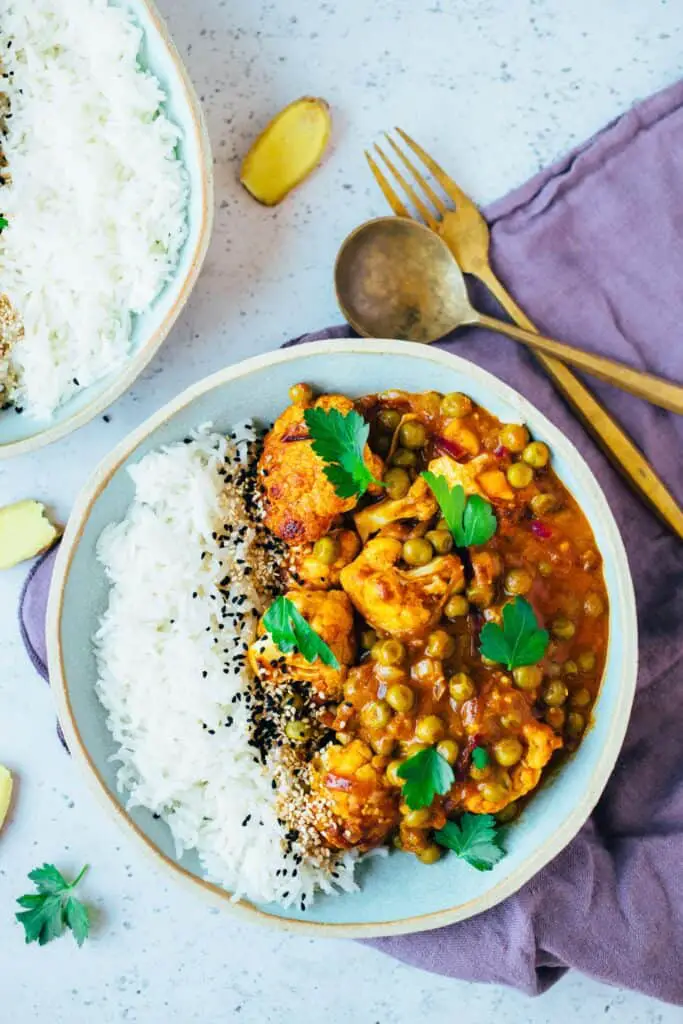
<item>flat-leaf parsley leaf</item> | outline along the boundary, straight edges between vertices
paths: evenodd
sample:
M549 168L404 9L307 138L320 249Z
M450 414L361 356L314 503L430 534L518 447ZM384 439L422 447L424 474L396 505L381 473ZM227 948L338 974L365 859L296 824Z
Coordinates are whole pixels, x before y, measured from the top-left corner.
M460 484L450 488L445 477L436 475L430 471L424 471L422 475L432 491L457 545L461 547L477 546L485 543L496 533L497 521L491 505L479 495L472 495L466 499L464 489Z
M5 229L8 225L8 221L4 216L0 215L0 232Z
M484 747L478 746L472 750L471 759L475 768L480 769L486 768L490 762L490 757L487 751Z
M336 669L340 669L340 664L331 649L300 613L294 604L287 597L279 596L263 615L263 624L278 648L285 654L297 649L310 664L319 658L325 665Z
M506 855L500 844L500 837L496 830L496 822L493 815L464 813L459 824L449 820L444 827L435 833L434 837L441 846L446 847L478 871L488 871Z
M344 415L337 409L310 408L305 410L304 417L312 442L313 451L326 463L324 471L339 498L362 496L371 484L382 484L375 479L365 463L364 451L369 435L369 425L360 414L353 410Z
M480 653L494 662L505 664L509 671L517 667L535 664L544 657L549 643L549 635L547 631L539 628L533 609L527 600L517 595L514 600L505 604L502 612L503 624L502 629L498 624L491 622L485 624L480 633Z
M435 795L442 795L448 792L454 781L454 774L450 765L434 748L430 747L405 760L397 771L398 776L406 781L402 789L402 796L410 809L418 809L431 805Z
M69 883L53 864L45 864L27 875L34 882L37 892L18 897L17 903L25 909L15 915L24 928L26 943L37 942L41 945L61 936L67 928L71 930L78 945L81 946L89 934L89 918L87 908L72 894L88 869L88 864L84 867L73 882Z

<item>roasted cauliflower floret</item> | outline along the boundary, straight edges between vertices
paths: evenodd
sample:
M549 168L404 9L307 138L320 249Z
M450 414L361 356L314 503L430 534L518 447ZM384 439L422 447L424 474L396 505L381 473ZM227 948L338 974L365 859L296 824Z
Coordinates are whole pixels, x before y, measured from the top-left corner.
M338 517L355 506L357 498L340 499L324 473L325 463L313 450L304 419L305 405L296 404L288 407L277 420L265 439L263 451L259 463L259 480L265 502L265 523L272 532L289 544L299 544L317 540L329 531ZM324 395L311 404L311 408L336 409L345 415L354 408L352 400L340 395ZM382 479L383 461L366 446L365 453L366 464L375 478Z
M317 829L331 847L338 849L356 848L361 851L367 851L381 844L398 822L399 791L388 784L385 773L386 759L374 755L370 747L359 739L354 739L346 746L328 745L314 761L312 773L312 805Z
M338 587L341 570L356 558L361 548L361 542L357 534L351 530L340 529L331 532L329 536L338 547L338 557L330 564L316 557L315 546L311 544L292 549L290 576L293 582L313 589L327 589Z
M407 519L416 519L424 522L436 515L438 508L437 502L426 481L420 476L415 480L404 498L383 500L365 508L354 515L354 521L360 537L364 542L373 534L398 520Z
M349 666L353 663L356 652L353 610L350 600L344 592L339 590L329 591L300 589L288 592L286 596L296 607L312 628L327 644L335 655L340 665L339 670L325 665L318 659L310 664L297 650L284 655L260 624L258 637L249 648L248 656L251 669L262 679L276 686L286 680L301 681L309 684L320 701L339 700L343 695L343 685Z
M462 709L462 719L469 734L476 737L477 745L484 746L494 754L482 778L456 783L450 795L451 806L474 813L496 813L535 788L539 783L543 769L550 759L554 751L562 746L562 741L549 726L533 717L528 697L499 678L484 688L479 696L468 702ZM509 749L511 723L515 723L514 739L519 743L519 759L513 764L506 767L496 763L496 744L501 736L501 719L507 724L504 742L508 743L508 757L512 759Z
M400 540L388 537L379 537L368 542L358 558L340 573L341 583L356 608L375 629L401 639L418 638L435 625L449 596L462 589L464 578L463 567L459 557L450 554L435 558L427 566L406 570L396 568L403 552Z

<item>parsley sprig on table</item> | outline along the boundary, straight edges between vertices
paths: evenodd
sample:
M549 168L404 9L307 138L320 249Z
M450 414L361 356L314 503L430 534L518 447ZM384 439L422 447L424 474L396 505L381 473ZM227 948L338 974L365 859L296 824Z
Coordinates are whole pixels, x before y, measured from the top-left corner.
M430 747L405 760L397 771L398 776L406 781L402 789L402 796L409 808L414 809L430 806L435 796L448 793L454 781L454 773L450 765L434 748Z
M422 474L437 500L443 516L458 547L478 546L487 542L496 533L497 523L491 504L479 495L471 495L466 499L464 489L460 484L450 488L445 477L436 475L430 471L424 471Z
M280 595L268 609L263 617L263 624L278 648L285 654L297 649L309 663L320 659L324 665L337 669L341 667L333 652L301 614L293 603L286 597Z
M86 864L73 882L69 883L54 865L47 863L29 873L28 877L35 885L37 892L18 897L17 903L25 909L15 915L25 930L25 942L30 943L36 941L41 945L61 936L67 928L71 930L78 945L81 946L89 934L89 917L87 909L73 894L88 868Z
M500 844L500 838L494 816L489 814L478 814L464 813L458 823L449 820L443 828L434 833L436 842L452 851L460 858L479 871L488 871L506 855Z
M305 409L304 418L312 443L313 450L326 464L324 471L338 497L346 499L364 494L371 484L382 484L375 479L365 463L364 451L369 435L369 424L354 409L343 415L338 409Z
M503 626L490 622L483 626L480 636L480 653L494 662L505 664L509 671L517 667L535 664L544 657L549 643L549 635L546 630L540 629L532 607L524 598L517 596L514 600L505 604L502 611Z

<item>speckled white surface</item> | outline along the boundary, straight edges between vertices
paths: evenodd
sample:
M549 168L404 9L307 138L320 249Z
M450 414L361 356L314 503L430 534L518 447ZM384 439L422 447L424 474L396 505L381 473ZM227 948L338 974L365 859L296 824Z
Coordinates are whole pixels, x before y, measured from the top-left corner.
M480 201L488 201L521 181L644 95L664 86L683 73L681 0L374 0L163 0L161 6L202 96L215 149L218 212L214 241L204 273L183 317L143 380L110 411L110 423L99 420L56 447L0 466L0 503L34 495L52 504L63 518L93 465L130 429L189 382L247 354L272 348L290 336L337 320L330 272L336 248L348 229L385 209L364 165L362 150L381 130L398 122L422 141ZM24 569L0 575L0 759L18 773L18 797L13 819L0 841L0 1023L106 1024L110 1022L310 1024L407 1024L413 1021L534 1024L586 1024L597 1019L625 1024L671 1024L683 1021L683 1011L572 975L536 1002L500 989L471 986L422 974L356 945L293 938L242 925L200 904L168 883L99 810L55 738L50 691L36 678L21 649L13 614ZM251 202L236 183L238 161L250 139L276 109L304 92L323 95L333 104L335 144L323 168L278 210L268 211ZM24 890L26 872L45 858L70 871L88 860L93 866L84 891L98 910L93 940L78 952L68 937L46 948L26 947L12 918L14 898Z

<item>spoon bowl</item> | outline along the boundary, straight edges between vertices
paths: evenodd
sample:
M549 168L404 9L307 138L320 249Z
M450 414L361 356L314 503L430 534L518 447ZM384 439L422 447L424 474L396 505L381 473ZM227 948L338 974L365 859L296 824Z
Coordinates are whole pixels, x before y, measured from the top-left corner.
M461 326L475 326L495 331L520 342L528 347L563 361L668 410L683 414L683 386L619 362L526 330L477 311L470 303L462 271L446 242L433 230L410 218L391 216L368 221L351 233L343 243L335 264L335 285L340 308L350 324L361 336L372 338L391 337L402 340L431 344Z
M392 216L369 221L357 228L343 243L336 262L335 282L339 306L351 325L361 336L374 338L389 337L430 344L443 337L459 325L476 321L477 315L470 305L462 272L446 244L437 234L413 220Z

